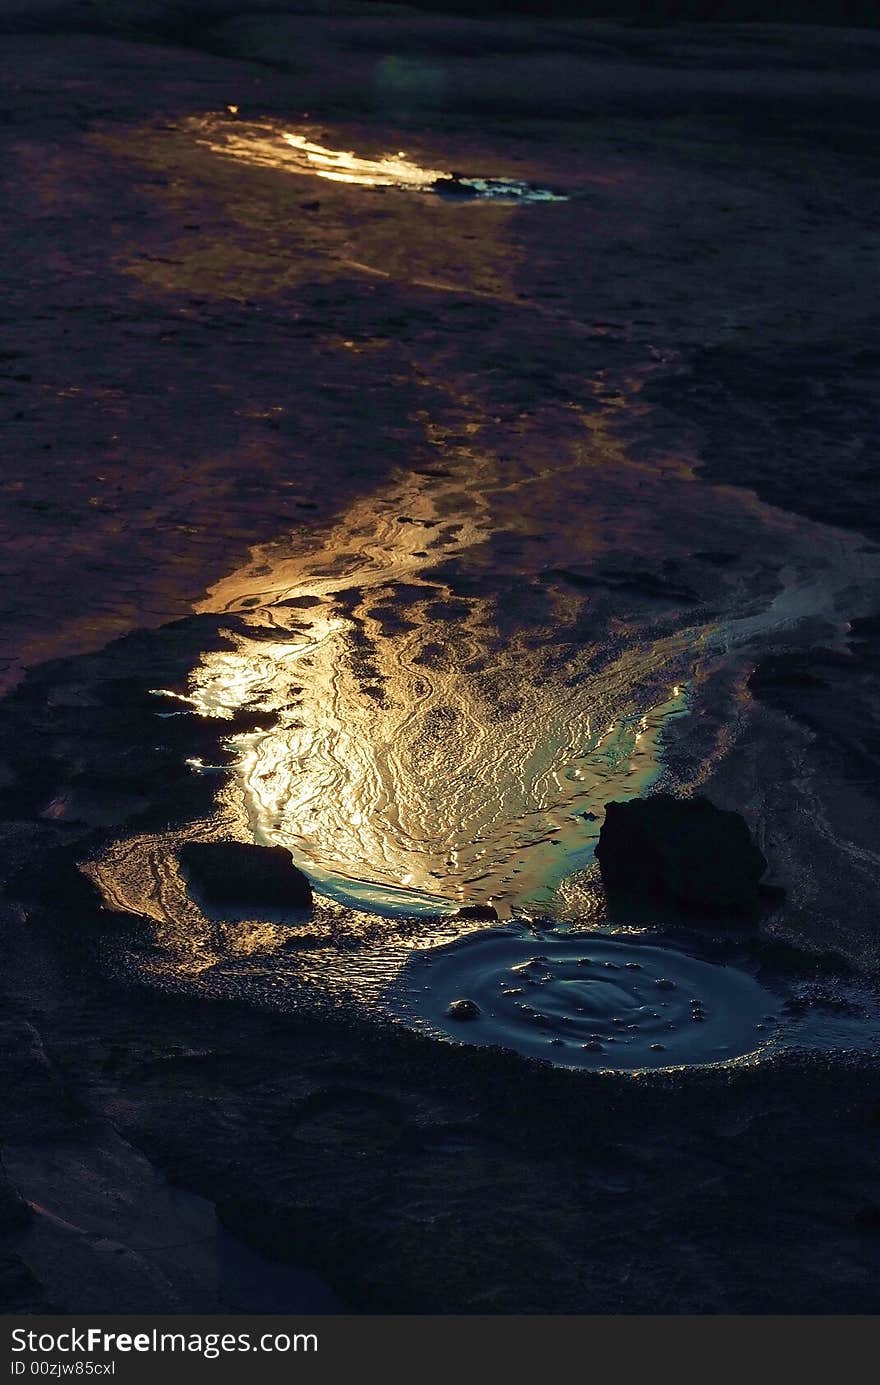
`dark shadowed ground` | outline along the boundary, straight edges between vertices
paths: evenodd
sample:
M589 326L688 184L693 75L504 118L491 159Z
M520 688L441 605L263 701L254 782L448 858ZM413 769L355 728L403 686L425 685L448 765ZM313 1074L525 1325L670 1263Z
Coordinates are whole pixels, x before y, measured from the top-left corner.
M877 984L878 696L876 283L880 37L868 29L627 23L423 13L382 5L2 2L1 7L3 184L0 247L8 288L0 325L2 594L0 807L3 844L3 1299L10 1309L66 1311L323 1308L417 1312L868 1312L878 1308L880 1077L868 1037ZM601 714L652 732L632 782L700 791L745 814L787 898L754 933L705 936L705 957L748 968L799 1016L816 1012L823 1042L781 1045L758 1061L633 1075L568 1070L379 1023L373 996L419 929L322 905L302 927L227 925L175 908L174 835L243 835L241 809L186 762L230 766L224 721L158 718L150 688L214 694L231 648L247 693L226 702L240 731L279 714L285 738L300 730L259 649L312 639L311 682L335 711L331 750L408 736L395 696L431 705L413 749L412 802L449 767L450 687L476 688L455 756L481 746L477 779L541 728L560 741L578 687L602 687ZM324 179L284 165L284 130L323 146L556 190L566 201L474 203ZM581 928L609 922L590 872L571 912ZM660 732L650 718L682 680L692 711ZM345 636L338 658L308 613L325 599ZM313 793L349 811L344 778ZM74 867L92 862L103 896Z

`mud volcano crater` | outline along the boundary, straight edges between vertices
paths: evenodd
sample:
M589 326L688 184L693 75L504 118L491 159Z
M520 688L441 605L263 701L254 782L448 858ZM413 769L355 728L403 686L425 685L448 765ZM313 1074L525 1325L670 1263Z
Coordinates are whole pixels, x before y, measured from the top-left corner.
M574 1067L624 1071L718 1063L759 1051L779 1019L780 999L742 970L701 959L673 946L663 946L641 937L624 938L598 933L569 937L530 937L516 931L477 935L414 957L394 991L394 1008L404 1019L434 1035L479 1045L509 1048L527 1056Z

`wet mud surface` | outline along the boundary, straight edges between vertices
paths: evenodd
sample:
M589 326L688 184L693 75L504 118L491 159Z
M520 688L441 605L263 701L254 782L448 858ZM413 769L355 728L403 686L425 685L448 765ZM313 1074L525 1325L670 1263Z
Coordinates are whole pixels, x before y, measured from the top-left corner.
M218 4L181 32L166 5L122 5L77 21L2 8L8 188L0 251L14 269L0 357L5 425L2 764L4 1047L15 1098L4 1107L4 1296L11 1306L101 1312L123 1285L127 1311L350 1306L395 1311L875 1311L878 1255L877 623L875 314L868 293L877 192L875 38L764 29L647 33L604 25L485 25L489 64L464 19L244 13ZM773 903L752 927L608 910L593 855L606 803L655 790L704 794L743 814L770 864ZM302 913L204 906L179 867L184 843L226 839L286 846L314 883L315 905ZM118 1210L140 1198L152 1231Z
M470 940L425 955L402 979L401 1010L424 1021L430 1032L514 1050L569 1065L620 1071L720 1062L759 1052L762 1034L780 1022L773 1012L777 999L737 969L714 966L673 947L657 947L591 933L588 951L576 941L548 940L545 951L535 953L535 940L516 936Z

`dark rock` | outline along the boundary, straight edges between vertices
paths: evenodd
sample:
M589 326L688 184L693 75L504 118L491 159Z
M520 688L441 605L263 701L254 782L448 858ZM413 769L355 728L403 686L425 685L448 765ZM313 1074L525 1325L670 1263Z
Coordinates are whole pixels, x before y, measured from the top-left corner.
M302 595L277 602L277 604L286 608L309 609L324 604L322 598L312 595Z
M498 917L497 911L491 905L471 905L460 908L457 912L457 917L468 919L485 920L497 921Z
M282 847L267 847L229 841L206 843L185 843L180 852L180 861L189 880L203 898L211 904L279 908L306 908L312 905L312 893L309 880L293 863L289 852Z
M750 916L760 909L760 880L767 867L766 859L754 843L745 820L735 812L721 810L701 796L681 801L665 793L648 798L608 804L596 852L608 898L616 894L671 901L683 909L700 914Z
M468 1021L478 1019L481 1014L480 1007L472 1000L464 998L451 1001L446 1011L447 1017L458 1020Z
M436 180L431 186L432 191L443 197L462 198L474 198L479 196L478 189L470 184L462 181L463 175L453 172L450 176Z

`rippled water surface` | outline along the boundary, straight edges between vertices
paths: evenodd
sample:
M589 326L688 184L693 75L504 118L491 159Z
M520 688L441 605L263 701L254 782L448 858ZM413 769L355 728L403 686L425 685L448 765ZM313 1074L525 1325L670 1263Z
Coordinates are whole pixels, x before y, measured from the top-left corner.
M520 909L577 913L578 900L559 896L559 884L589 866L606 802L642 794L662 773L665 730L688 710L689 686L763 633L833 614L836 587L853 578L846 551L819 576L788 564L762 595L763 572L715 582L715 608L700 603L679 575L667 584L616 564L600 568L602 511L624 501L635 479L621 468L618 497L588 498L589 471L563 467L527 475L472 447L457 467L398 474L386 494L357 501L308 554L262 553L252 567L216 587L207 606L245 616L251 631L233 633L229 650L207 654L192 673L186 703L203 716L266 712L266 726L234 737L244 836L287 846L324 894L341 902L382 912L432 913L466 904L492 902L502 915ZM667 503L700 498L700 488L666 482ZM566 550L581 562L568 570L555 566ZM648 523L663 526L662 505Z
M310 559L276 563L270 573L247 578L229 606L254 620L254 636L235 635L233 650L208 655L193 673L189 697L197 712L223 718L243 708L270 713L274 724L234 738L249 832L259 841L286 845L325 895L358 907L432 913L467 903L491 901L501 912L528 906L550 907L559 881L590 863L605 802L641 793L658 776L663 725L687 710L686 688L678 679L703 631L673 632L639 654L622 646L607 657L601 676L589 676L595 647L567 641L564 660L551 644L554 618L572 602L545 584L515 582L501 600L492 579L470 584L465 596L449 565L492 541L492 476L489 468L463 491L459 477L402 477L391 499L357 504Z
M647 554L608 552L602 526L616 508L616 539L629 528L630 548L659 542L669 510L695 501L731 529L757 528L752 507L667 476L657 488L656 506L626 511L632 489L645 486L645 473L620 465L615 486L592 495L589 466L567 460L528 472L474 446L461 448L455 464L397 474L385 492L358 500L306 551L276 547L214 589L205 609L236 614L227 649L206 654L168 708L223 720L247 710L257 728L234 736L236 794L228 800L239 837L288 847L323 896L378 913L435 915L464 905L492 903L502 917L518 910L577 917L586 907L574 884L590 865L606 802L641 794L664 772L664 738L707 676L729 665L735 687L740 647L818 619L833 620L838 591L850 589L861 557L842 545L817 572L804 566L797 549L811 550L795 526L788 534L788 561L768 580L763 566L707 583L708 602L690 588L683 561L647 573ZM778 517L769 510L763 528L780 538Z
M565 1065L629 1070L722 1062L759 1051L779 1023L780 999L743 971L707 962L674 947L650 945L641 939L594 935L568 938L530 937L510 933L467 937L448 946L414 956L392 991L392 1003L406 1021L437 1035L479 1045L495 1045Z

